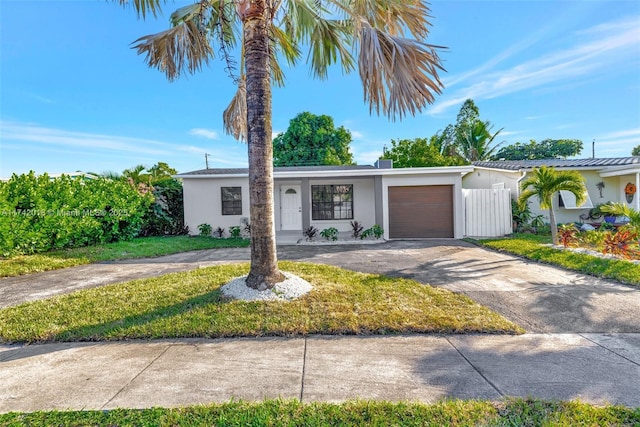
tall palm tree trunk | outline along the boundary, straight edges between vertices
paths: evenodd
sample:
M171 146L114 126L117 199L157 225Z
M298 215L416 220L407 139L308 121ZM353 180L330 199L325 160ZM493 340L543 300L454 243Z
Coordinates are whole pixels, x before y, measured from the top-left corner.
M277 261L274 219L273 170L271 108L270 62L268 26L270 19L265 0L254 0L250 2L240 2L247 6L241 11L243 23L247 96L247 136L248 148L251 237L251 267L246 283L249 287L260 290L270 289L284 278L277 265Z

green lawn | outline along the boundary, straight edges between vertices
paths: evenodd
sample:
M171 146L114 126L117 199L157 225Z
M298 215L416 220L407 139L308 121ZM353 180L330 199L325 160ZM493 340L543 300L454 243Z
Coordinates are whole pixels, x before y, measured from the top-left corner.
M597 407L579 402L557 402L528 399L509 399L503 402L449 400L429 405L417 403L393 403L381 401L351 401L339 404L327 403L301 403L297 401L270 400L258 403L237 402L180 408L122 409L107 411L53 411L24 414L18 413L0 414L0 426L148 426L304 426L308 427L325 426L459 426L537 426L562 427L585 426L638 426L640 422L640 408L632 409L620 406Z
M532 260L555 265L571 270L604 278L613 279L626 284L640 286L640 264L635 264L629 261L612 259L607 259L592 255L578 253L554 248L544 245L552 243L550 237L527 234L519 234L512 238L494 239L483 239L478 241L481 245L501 251L525 257Z
M168 236L166 237L152 237L138 238L128 241L56 251L33 255L24 255L0 259L0 277L8 277L64 268L96 262L160 256L195 250L236 247L246 247L250 244L248 239L218 239L210 237L191 236Z
M523 329L465 296L409 280L354 272L330 266L305 263L281 262L280 267L309 281L315 287L310 293L294 301L249 302L225 299L219 288L231 279L248 273L248 264L223 265L106 286L24 304L0 310L0 342L29 342L95 340L119 340L136 338L195 337L280 336L316 334L459 333L524 333Z

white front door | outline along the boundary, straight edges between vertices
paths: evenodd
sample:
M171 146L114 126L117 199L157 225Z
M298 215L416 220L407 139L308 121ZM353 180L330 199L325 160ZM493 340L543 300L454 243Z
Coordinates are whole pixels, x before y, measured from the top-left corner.
M281 216L281 230L302 230L301 188L300 185L282 185L280 188Z

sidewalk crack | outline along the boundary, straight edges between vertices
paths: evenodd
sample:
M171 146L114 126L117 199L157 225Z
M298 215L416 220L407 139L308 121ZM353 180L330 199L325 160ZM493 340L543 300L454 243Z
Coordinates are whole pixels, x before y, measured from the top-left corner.
M450 344L465 361L485 380L501 397L505 397L504 393L500 390L494 382L493 382L480 371L453 343L449 338L445 336L446 341Z
M108 405L119 395L128 387L153 364L168 351L169 348L173 346L173 344L169 344L162 352L151 361L131 379L116 393L103 405L102 405L100 409L104 409Z
M301 383L301 387L300 394L299 398L300 402L303 402L304 388L305 377L306 371L307 348L307 344L308 338L304 337L304 344L303 363L302 368Z
M640 363L637 362L613 350L609 348L604 346L599 343L580 333L576 334L580 336L583 338L612 353L628 361L637 366L640 366Z

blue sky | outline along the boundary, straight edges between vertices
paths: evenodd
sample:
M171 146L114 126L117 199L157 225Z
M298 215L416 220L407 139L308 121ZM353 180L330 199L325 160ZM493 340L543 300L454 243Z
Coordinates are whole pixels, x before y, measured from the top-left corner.
M325 81L313 80L305 63L287 71L287 87L273 90L273 132L285 131L291 118L303 111L333 116L336 125L344 125L353 135L352 151L359 164L372 164L391 139L429 137L454 121L464 100L472 97L480 109L481 118L495 123L495 129L504 128L498 140L509 144L549 138L579 138L586 144L581 157L591 157L591 141L596 140L596 157L629 156L632 148L640 143L640 1L470 1L436 0L431 3L433 25L430 43L449 47L440 53L447 71L441 75L446 87L443 94L424 113L395 122L369 113L357 74L345 76L336 68ZM169 83L161 72L148 68L130 45L137 37L167 29L170 12L186 2L168 3L159 19L138 20L133 11L109 1L95 0L55 1L0 0L0 178L23 172L118 171L140 164L150 166L162 160L182 172L204 168L204 153L209 153L211 167L246 167L246 145L224 134L221 115L236 90L217 58L202 72Z

